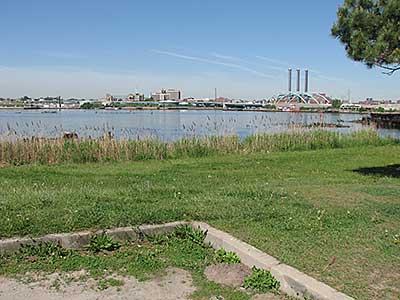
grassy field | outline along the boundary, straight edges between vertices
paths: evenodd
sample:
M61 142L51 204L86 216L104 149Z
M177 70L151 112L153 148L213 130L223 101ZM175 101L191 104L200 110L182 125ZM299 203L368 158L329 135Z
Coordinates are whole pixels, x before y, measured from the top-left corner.
M389 146L376 147L362 146L355 148L335 149L295 152L220 155L200 158L104 163L8 167L0 168L0 236L35 235L84 229L166 222L174 220L200 220L227 231L291 265L358 299L397 299L400 292L400 245L399 241L400 227L400 175L396 168L387 166L400 163L400 146ZM373 175L376 171L390 176Z

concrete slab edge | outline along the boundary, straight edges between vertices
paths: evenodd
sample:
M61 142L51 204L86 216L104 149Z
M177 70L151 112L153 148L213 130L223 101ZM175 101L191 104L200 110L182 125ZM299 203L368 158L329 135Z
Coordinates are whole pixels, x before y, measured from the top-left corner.
M68 233L50 234L35 238L13 238L0 240L0 253L15 252L23 245L30 245L45 242L50 242L58 244L67 249L81 249L88 245L90 238L95 235L103 233L103 232L115 240L120 242L129 241L136 241L141 239L145 236L162 234L170 232L176 227L180 225L189 224L186 222L173 222L159 225L142 225L135 228L133 227L126 227L103 230L89 231L84 231L72 233Z
M300 299L327 300L354 300L354 299L303 273L294 268L282 263L275 258L244 242L239 240L227 233L220 230L216 229L205 223L199 222L172 222L159 225L143 225L135 228L131 227L127 227L93 231L84 231L72 233L49 234L41 237L33 238L13 238L0 240L0 253L15 252L23 245L45 242L57 243L66 248L71 249L82 249L88 244L91 237L103 232L115 240L122 242L125 241L137 241L142 239L146 236L151 236L168 233L174 230L177 226L186 225L190 225L194 228L198 228L207 232L206 241L210 243L212 247L216 249L223 248L228 251L233 251L239 256L243 264L249 267L255 267L267 270L281 282L281 290L286 294Z
M255 267L267 270L281 282L281 291L290 296L302 299L329 300L354 300L354 298L350 297L307 275L294 268L282 263L275 258L240 240L235 238L227 233L220 230L216 229L205 223L199 222L192 222L191 224L194 228L198 228L207 232L206 241L210 243L214 249L223 248L228 251L233 251L239 256L243 264L249 267Z

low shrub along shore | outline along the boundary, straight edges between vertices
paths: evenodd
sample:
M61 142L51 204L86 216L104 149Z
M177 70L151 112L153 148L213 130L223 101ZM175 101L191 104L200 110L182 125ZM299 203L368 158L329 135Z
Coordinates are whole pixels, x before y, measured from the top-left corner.
M344 134L336 132L323 130L301 131L299 130L276 134L262 134L254 135L242 140L237 136L230 136L195 138L184 138L174 142L165 142L155 139L138 140L116 139L112 138L107 135L103 138L96 139L82 138L39 138L8 140L0 140L0 165L46 164L99 162L114 161L132 161L152 159L171 159L201 157L217 154L245 154L271 152L311 150L333 148L341 148L372 145L377 146L398 144L400 142L390 138L379 137L375 130L365 130Z

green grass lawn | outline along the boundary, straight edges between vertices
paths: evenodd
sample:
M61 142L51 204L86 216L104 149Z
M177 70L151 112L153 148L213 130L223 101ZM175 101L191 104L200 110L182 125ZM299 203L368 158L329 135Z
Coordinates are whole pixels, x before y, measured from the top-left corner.
M400 146L383 146L282 153L216 156L196 159L111 163L8 167L0 169L0 237L29 235L33 236L53 232L61 232L91 228L101 228L149 223L159 223L176 220L201 220L228 232L291 265L358 299L397 299L400 292L400 245L394 236L400 234L400 177L366 176L352 170L369 167L382 167L393 164L400 164Z

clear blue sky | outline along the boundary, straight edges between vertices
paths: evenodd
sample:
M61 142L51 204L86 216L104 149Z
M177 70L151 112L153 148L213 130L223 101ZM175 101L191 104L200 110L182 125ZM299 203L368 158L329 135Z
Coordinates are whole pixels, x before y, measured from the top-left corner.
M287 68L310 68L311 90L325 92L337 97L346 97L349 88L353 99L358 100L368 97L400 99L399 74L388 77L376 69L370 71L362 64L353 62L347 58L342 46L330 36L330 28L335 19L338 6L343 1L335 0L276 1L256 0L148 0L144 1L128 0L107 1L103 0L0 0L0 96L15 97L27 94L32 96L51 95L86 97L98 97L108 93L122 95L137 89L145 93L165 87L181 88L185 96L212 97L216 86L221 96L240 98L265 98L286 90Z

